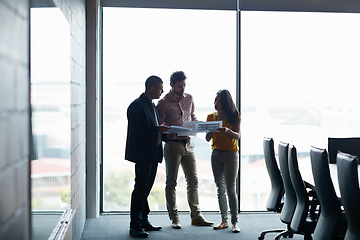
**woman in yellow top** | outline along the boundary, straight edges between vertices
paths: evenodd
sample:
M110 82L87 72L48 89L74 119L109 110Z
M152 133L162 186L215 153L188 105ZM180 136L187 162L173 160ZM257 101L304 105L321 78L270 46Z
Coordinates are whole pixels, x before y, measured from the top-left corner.
M214 178L217 189L217 194L222 221L219 225L212 227L216 230L230 227L228 226L228 208L227 197L228 199L231 215L232 231L236 233L240 232L240 228L237 226L238 218L238 202L236 190L236 180L238 173L239 165L238 140L240 136L240 117L239 112L236 107L228 90L220 90L217 94L214 103L216 112L212 113L207 116L207 121L222 121L222 127L218 129L218 132L208 132L206 135L206 140L208 141L212 140L212 150L211 161Z

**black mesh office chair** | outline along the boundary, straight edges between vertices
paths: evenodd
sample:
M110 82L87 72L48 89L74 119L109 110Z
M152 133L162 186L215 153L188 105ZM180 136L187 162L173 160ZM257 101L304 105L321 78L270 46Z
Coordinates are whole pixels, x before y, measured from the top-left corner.
M330 240L343 239L345 234L346 228L346 221L344 213L342 213L340 199L337 197L330 174L328 154L326 150L314 147L311 147L310 152L311 163L317 197L319 201L321 210L319 217L313 236L314 239L319 240Z
M287 229L277 235L274 239L279 239L282 237L287 237L292 238L293 234L289 228L293 214L295 210L296 204L296 197L291 181L289 173L288 162L288 149L289 145L288 143L280 142L278 148L278 154L281 176L283 181L285 193L285 199L283 207L280 216L281 221L287 225Z
M312 209L310 207L310 197L307 190L304 182L301 176L298 166L297 154L296 149L293 145L289 149L289 155L288 159L289 163L289 171L292 184L295 192L296 198L296 206L290 225L290 230L297 234L301 234L304 235L304 240L312 240L312 234L315 229L317 220L315 215L311 213Z
M266 207L268 211L271 211L276 213L280 213L283 205L282 200L284 193L284 188L279 168L276 159L274 149L274 142L272 138L264 137L263 142L263 148L266 167L270 178L271 186L271 191L269 195ZM264 239L265 235L268 233L284 232L284 229L269 229L271 230L266 230L262 232L258 238L260 240Z
M339 152L336 159L337 165L339 186L341 195L341 201L343 205L345 212L348 227L345 236L344 240L360 240L360 195L358 173L358 158L352 155Z

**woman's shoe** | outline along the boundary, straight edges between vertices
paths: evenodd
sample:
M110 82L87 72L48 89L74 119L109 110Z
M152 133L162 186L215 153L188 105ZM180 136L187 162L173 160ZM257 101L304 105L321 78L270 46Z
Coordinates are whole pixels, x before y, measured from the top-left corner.
M218 230L226 228L230 227L229 226L227 222L222 222L218 225L213 227L214 230Z
M171 227L174 229L181 229L181 225L179 220L177 219L173 219L172 222Z
M232 232L235 233L239 233L240 232L240 228L236 225L238 224L232 224Z

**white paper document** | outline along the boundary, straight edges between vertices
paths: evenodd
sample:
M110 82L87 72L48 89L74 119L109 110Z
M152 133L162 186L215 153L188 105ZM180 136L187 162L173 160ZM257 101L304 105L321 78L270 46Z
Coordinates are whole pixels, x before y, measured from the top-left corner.
M188 132L192 130L191 128L176 126L170 126L170 129L167 131L163 133L168 134L178 134L184 132Z
M186 121L188 122L184 122L182 127L176 126L170 126L170 130L164 133L175 133L179 136L191 136L189 135L195 136L199 132L217 132L217 129L222 127L222 121L211 121L207 122L197 121Z
M184 132L177 135L181 136L196 136L196 126L195 121L188 121L183 123L183 127L190 128L191 130L187 132Z
M198 122L197 125L197 132L218 132L218 130L217 129L222 127L222 121L210 121L208 122Z

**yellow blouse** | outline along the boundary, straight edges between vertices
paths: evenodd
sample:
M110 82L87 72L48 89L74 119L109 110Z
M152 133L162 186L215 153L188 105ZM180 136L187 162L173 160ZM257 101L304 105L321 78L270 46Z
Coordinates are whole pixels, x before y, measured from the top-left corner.
M213 150L215 149L219 150L230 151L238 151L239 149L238 144L238 140L236 139L230 138L226 133L220 132L213 132L212 140L212 144L211 145ZM216 112L209 114L206 121L216 121ZM234 130L234 126L229 123L228 121L224 120L223 121L222 126Z

